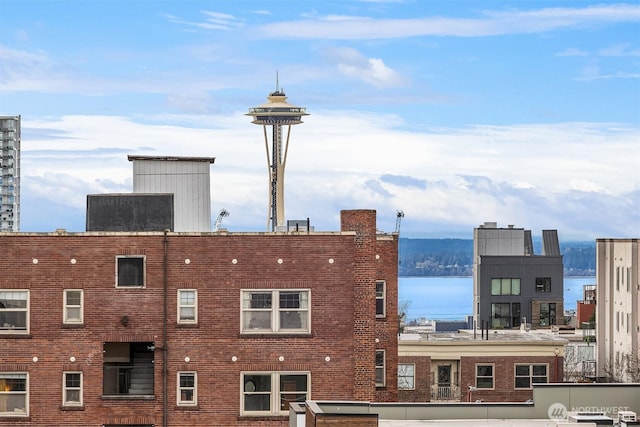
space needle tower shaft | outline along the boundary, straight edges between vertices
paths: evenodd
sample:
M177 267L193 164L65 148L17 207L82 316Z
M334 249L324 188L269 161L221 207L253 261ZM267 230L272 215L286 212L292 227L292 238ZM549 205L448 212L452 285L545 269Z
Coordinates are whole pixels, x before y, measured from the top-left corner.
M291 132L291 126L303 123L301 117L308 115L305 108L298 107L286 102L287 98L283 90L279 88L278 82L276 78L276 90L267 96L268 102L257 107L251 108L246 115L253 117L252 123L262 125L264 137L269 177L269 211L267 223L267 229L274 231L283 230L285 226L284 203L284 175L287 155ZM283 145L283 127L286 127L286 138ZM271 141L269 141L269 133L267 127L271 126Z

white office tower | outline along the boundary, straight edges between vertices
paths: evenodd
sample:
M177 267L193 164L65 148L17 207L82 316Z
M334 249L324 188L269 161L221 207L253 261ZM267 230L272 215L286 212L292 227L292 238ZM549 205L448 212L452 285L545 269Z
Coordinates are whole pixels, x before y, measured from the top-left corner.
M133 162L133 193L156 194L160 193L173 194L174 210L174 232L206 232L211 230L210 164L214 164L215 158L206 157L140 156L131 155L127 158Z
M12 231L17 232L20 228L20 144L21 116L0 116L0 228L0 232L5 231Z

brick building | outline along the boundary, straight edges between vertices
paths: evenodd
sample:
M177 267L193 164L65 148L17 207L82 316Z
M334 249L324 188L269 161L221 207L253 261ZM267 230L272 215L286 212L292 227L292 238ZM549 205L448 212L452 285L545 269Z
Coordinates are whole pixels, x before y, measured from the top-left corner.
M226 232L107 232L1 233L0 286L0 424L19 426L180 426L287 425L288 402L309 399L397 401L397 293L398 235L377 233L375 210L341 211L341 231L329 232L230 233Z
M456 333L402 334L398 344L399 357L398 366L398 401L409 402L474 402L478 400L489 402L523 402L533 398L533 384L562 382L564 347L568 341L560 336L545 332L531 331L476 331L462 330Z

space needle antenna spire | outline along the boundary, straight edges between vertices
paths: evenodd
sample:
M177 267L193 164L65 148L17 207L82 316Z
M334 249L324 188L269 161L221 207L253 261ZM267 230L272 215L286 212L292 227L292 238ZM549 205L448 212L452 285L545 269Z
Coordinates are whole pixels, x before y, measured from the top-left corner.
M269 205L267 223L267 230L276 231L285 230L284 199L284 175L292 125L302 124L302 116L308 115L305 108L286 103L287 97L279 85L279 73L276 71L276 90L267 96L268 102L250 109L246 115L253 117L252 123L262 125L267 157L267 165L269 177ZM286 127L286 138L283 145L283 127ZM271 127L271 140L268 134L267 127Z

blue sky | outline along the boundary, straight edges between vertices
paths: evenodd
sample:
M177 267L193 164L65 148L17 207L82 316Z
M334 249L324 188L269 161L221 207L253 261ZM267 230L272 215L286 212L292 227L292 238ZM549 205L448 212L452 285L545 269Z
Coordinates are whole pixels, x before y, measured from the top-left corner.
M377 209L380 230L394 230L397 209L405 212L401 233L405 237L471 237L473 228L488 220L533 230L556 228L562 240L589 240L599 237L640 237L640 7L637 2L417 0L267 1L110 1L0 0L0 115L22 115L22 231L84 230L86 194L132 192L132 171L126 155L172 155L217 157L211 171L213 220L222 207L231 212L222 225L232 231L265 231L268 209L268 172L262 132L244 113L263 102L275 87L276 73L290 103L308 108L304 124L293 127L285 178L286 218L310 220L317 230L338 230L340 209Z

